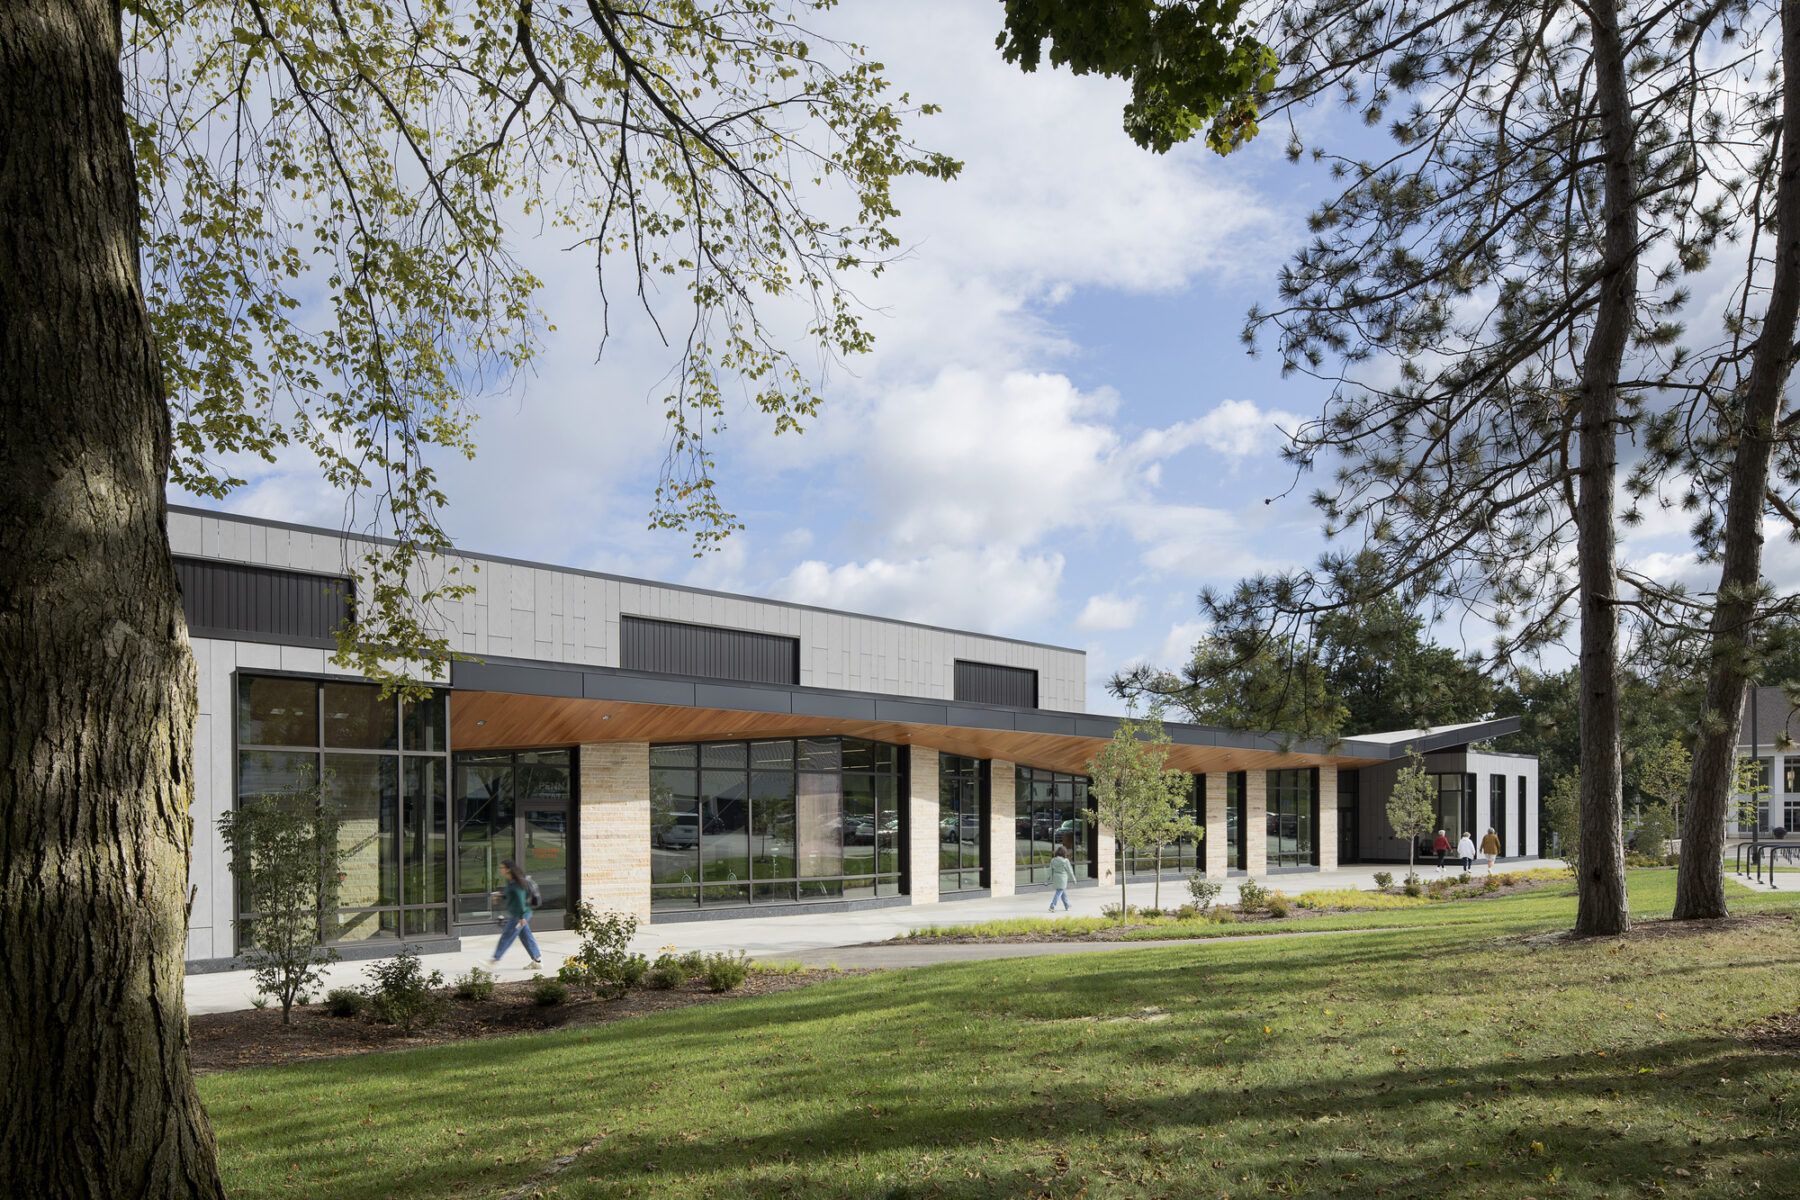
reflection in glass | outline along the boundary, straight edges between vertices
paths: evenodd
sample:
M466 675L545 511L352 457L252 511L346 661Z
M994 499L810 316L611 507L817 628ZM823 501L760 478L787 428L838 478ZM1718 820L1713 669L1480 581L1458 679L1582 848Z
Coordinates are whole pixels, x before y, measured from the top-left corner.
M488 915L494 910L489 895L500 888L502 860L515 857L513 771L507 754L461 757L456 765L456 849L459 920Z
M843 874L842 815L839 777L833 774L804 772L799 775L796 803L799 873L801 877L837 876Z
M427 699L421 701L407 700L402 703L402 722L404 730L404 748L409 751L443 752L447 747L445 695L436 691Z
M319 742L317 684L310 680L244 676L239 679L238 738L240 746L259 745L317 746Z
M338 748L397 749L397 705L394 699L381 699L380 689L363 684L325 683L322 690L324 746Z
M1312 810L1314 770L1306 768L1267 771L1267 809L1266 826L1267 860L1269 866L1298 866L1311 864L1313 848Z
M875 851L877 835L875 794L871 775L845 773L842 777L844 849L844 874L860 876L873 874L875 869Z
M338 904L342 907L373 907L399 904L398 851L398 759L392 756L326 754L325 759L325 796L338 807L339 825L340 877Z
M402 819L403 854L406 866L402 889L403 902L407 904L442 904L446 897L446 785L443 760L439 758L408 757L405 761L404 809Z
M792 879L796 874L795 821L795 777L790 771L759 771L751 776L752 796L752 874L757 879Z
M239 756L239 772L237 792L239 802L311 789L318 776L318 755L314 753L263 751L242 751Z
M735 771L706 770L702 772L700 806L702 841L702 878L711 881L732 881L748 879L750 853L748 789L747 775L741 767Z

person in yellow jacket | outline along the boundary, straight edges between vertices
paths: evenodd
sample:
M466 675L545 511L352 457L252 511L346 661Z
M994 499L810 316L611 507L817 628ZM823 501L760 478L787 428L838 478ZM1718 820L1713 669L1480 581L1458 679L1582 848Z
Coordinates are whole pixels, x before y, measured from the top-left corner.
M1496 858L1502 851L1501 842L1494 828L1490 827L1481 841L1480 848L1481 852L1487 859L1487 873L1492 875Z

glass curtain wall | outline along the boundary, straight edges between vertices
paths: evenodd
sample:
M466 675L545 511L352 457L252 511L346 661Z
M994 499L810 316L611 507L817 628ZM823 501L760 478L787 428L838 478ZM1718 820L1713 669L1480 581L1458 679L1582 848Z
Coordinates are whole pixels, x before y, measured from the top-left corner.
M652 911L865 898L899 894L900 801L898 748L848 737L656 745L650 748Z
M502 887L501 861L512 858L538 885L542 896L540 928L559 928L570 903L574 792L573 751L475 752L456 756L454 793L456 893L456 920L465 922L491 920L497 912L491 896Z
M1428 777L1435 779L1438 791L1438 810L1437 829L1443 829L1451 847L1449 858L1453 856L1460 837L1465 829L1465 814L1471 796L1467 793L1468 777L1461 773L1444 773ZM1435 840L1435 831L1424 841L1427 851ZM1474 835L1478 843L1480 836Z
M444 934L448 932L446 801L448 773L446 701L442 691L416 702L381 698L378 685L240 674L237 689L237 803L321 787L323 797L338 806L341 880L333 909L325 915L325 940L343 942Z
M939 752L940 805L939 858L939 893L974 890L983 886L982 875L986 865L986 815L980 802L981 760Z
M1160 862L1163 875L1179 878L1204 869L1202 848L1196 839L1187 837L1162 846ZM1122 871L1129 877L1155 875L1158 868L1156 847L1126 847L1115 843L1115 869ZM1186 799L1179 811L1181 816L1203 825L1204 818L1203 777L1189 775Z
M1314 771L1308 768L1267 771L1267 865L1272 868L1310 865L1313 861L1314 843L1313 813L1315 806L1313 791Z
M1238 771L1226 773L1226 835L1227 841L1226 860L1227 870L1245 871L1248 827L1246 808L1247 772Z
M1490 775L1490 815L1488 825L1475 831L1474 838L1478 848L1489 827L1493 828L1504 844L1507 816L1507 781L1505 775Z
M1087 777L1021 766L1015 772L1016 879L1017 883L1048 882L1048 864L1058 844L1067 848L1079 879L1089 875L1092 814L1090 807Z

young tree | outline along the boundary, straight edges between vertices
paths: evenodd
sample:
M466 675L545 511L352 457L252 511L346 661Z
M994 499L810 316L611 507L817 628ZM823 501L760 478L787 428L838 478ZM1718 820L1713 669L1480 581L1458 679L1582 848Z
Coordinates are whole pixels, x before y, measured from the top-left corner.
M1543 794L1540 815L1543 822L1556 837L1559 854L1569 866L1572 873L1579 877L1583 843L1584 827L1581 817L1581 790L1578 772L1557 777L1550 790Z
M1394 787L1386 806L1388 821L1396 837L1406 838L1409 850L1409 876L1415 873L1417 840L1436 829L1438 791L1426 774L1423 757L1414 751L1408 764L1398 771Z
M1691 756L1685 746L1676 738L1670 738L1640 758L1636 770L1636 785L1639 792L1660 802L1670 820L1679 829L1683 802L1687 791L1691 769Z
M1087 765L1100 823L1111 830L1119 846L1141 846L1155 844L1175 830L1194 830L1193 820L1181 814L1192 778L1183 772L1164 770L1171 742L1157 713L1141 721L1126 717L1120 720L1113 736ZM1127 917L1126 872L1117 874L1121 892L1119 920L1122 925Z
M296 444L319 459L326 480L376 508L369 528L392 536L361 563L356 625L343 631L339 661L392 683L432 677L448 649L432 609L460 586L423 566L445 545L433 454L471 451L465 395L528 364L538 344L540 284L515 257L515 228L539 228L592 254L601 296L631 294L673 339L669 462L653 518L707 544L737 524L717 496L708 443L738 391L779 430L797 428L819 403L783 332L797 301L813 346L827 356L858 354L870 336L844 285L893 255L894 180L909 174L949 177L957 164L907 141L908 104L858 48L829 44L806 29L817 3L738 0L645 8L600 0L565 6L498 0L453 5L271 4L250 0L21 0L0 6L0 397L0 662L5 662L0 824L0 944L34 969L0 991L0 1072L14 1087L0 1119L0 1192L24 1195L219 1196L213 1141L189 1069L182 980L195 681L165 528L167 482L219 497L237 483L229 462Z
M291 1009L298 996L324 983L324 966L340 957L323 943L335 901L341 858L339 831L341 822L336 805L325 800L317 784L307 790L249 798L219 818L218 824L238 890L238 909L248 915L234 919L243 947L242 958L253 971L258 992L280 1002L284 1025L290 1022Z
M1163 827L1156 837L1154 851L1155 873L1153 885L1153 906L1160 909L1160 888L1161 866L1165 850L1185 839L1191 839L1198 845L1204 838L1205 830L1197 824L1194 818L1179 812L1175 819ZM1192 787L1192 776L1188 776L1186 786Z

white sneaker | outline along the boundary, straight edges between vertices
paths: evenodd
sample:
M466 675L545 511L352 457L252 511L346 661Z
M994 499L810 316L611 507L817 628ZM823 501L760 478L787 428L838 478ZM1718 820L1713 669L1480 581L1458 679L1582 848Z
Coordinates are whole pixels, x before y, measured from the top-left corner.
M537 959L532 959L529 964L530 969L539 969L542 965L541 960Z

